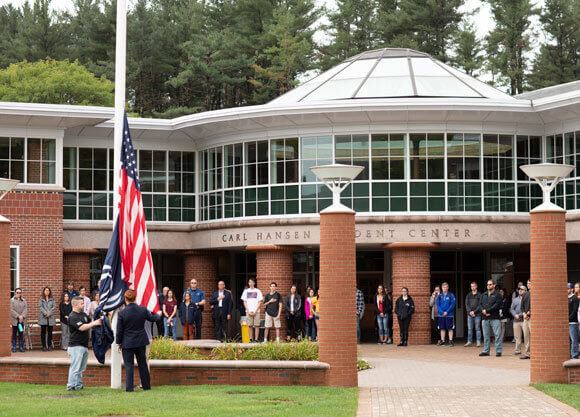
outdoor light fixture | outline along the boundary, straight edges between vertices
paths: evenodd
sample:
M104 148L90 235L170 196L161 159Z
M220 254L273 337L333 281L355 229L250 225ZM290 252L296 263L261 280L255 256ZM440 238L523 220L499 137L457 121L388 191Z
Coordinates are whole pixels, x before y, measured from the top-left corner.
M310 169L316 176L320 180L330 189L333 195L333 204L322 211L323 212L342 211L354 211L340 203L340 198L341 192L363 171L364 167L362 166L338 164L330 164L332 165L327 165L311 167Z
M525 174L536 181L541 187L543 194L543 203L532 210L562 210L563 209L550 201L550 196L551 192L562 179L563 179L574 169L573 165L546 163L539 163L541 164L525 165L520 167Z
M9 192L19 183L19 180L0 178L0 200Z

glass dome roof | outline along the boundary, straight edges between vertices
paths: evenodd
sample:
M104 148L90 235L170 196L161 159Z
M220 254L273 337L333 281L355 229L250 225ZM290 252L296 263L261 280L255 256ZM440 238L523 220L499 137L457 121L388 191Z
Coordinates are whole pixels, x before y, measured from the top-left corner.
M464 73L436 60L428 54L408 49L387 48L364 52L352 57L323 73L305 82L270 103L275 104L305 103L332 100L393 98L402 97L455 97L478 98L515 101L516 99Z

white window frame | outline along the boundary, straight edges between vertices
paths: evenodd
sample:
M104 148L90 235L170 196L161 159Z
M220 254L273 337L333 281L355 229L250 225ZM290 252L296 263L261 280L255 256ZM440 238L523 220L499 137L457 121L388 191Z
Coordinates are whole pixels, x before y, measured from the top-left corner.
M12 257L12 249L15 249L16 255L16 261L15 278L16 276L14 289L20 287L20 279L19 281L20 276L19 271L20 273L20 255L19 246L14 245L10 245L10 257ZM13 290L11 287L11 296L13 296ZM10 264L10 272L13 270ZM12 287L12 283L11 281L11 285ZM11 264L12 262L9 263Z

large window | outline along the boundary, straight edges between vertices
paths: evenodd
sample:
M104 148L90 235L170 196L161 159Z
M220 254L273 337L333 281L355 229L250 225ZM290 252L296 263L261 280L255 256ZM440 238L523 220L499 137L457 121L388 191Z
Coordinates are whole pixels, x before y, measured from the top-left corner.
M56 184L56 139L42 138L0 137L0 177L6 178L17 179L21 182L43 184Z
M195 153L191 152L140 150L136 150L142 199L146 220L150 221L195 222ZM104 221L113 219L113 178L114 154L112 149L103 148L65 147L63 151L63 185L66 189L63 198L63 213L65 219L92 220Z
M19 273L19 246L10 246L10 266L11 288L11 296L13 296L15 289L20 286Z

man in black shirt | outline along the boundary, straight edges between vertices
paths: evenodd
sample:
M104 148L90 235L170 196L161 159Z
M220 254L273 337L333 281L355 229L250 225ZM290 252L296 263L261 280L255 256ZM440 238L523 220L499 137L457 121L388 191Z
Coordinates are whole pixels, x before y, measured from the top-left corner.
M277 284L273 281L270 286L270 292L265 296L265 300L264 304L266 313L265 325L264 342L267 342L270 327L274 326L276 330L276 340L279 341L280 337L280 333L281 323L280 318L282 307L281 299L281 295L277 291Z
M71 364L69 370L69 375L66 389L70 391L83 389L82 378L82 374L86 368L88 357L89 328L102 325L102 318L91 322L88 316L84 312L84 299L80 296L76 296L71 301L73 310L68 319L68 323L70 331L70 338L69 345L67 352L71 359Z
M480 308L482 316L482 323L484 342L484 351L479 354L479 356L489 356L490 348L491 332L492 330L495 338L495 350L498 357L502 356L502 350L501 325L499 311L503 305L503 301L501 295L495 291L495 282L491 279L487 281L487 292L483 293L480 298Z

